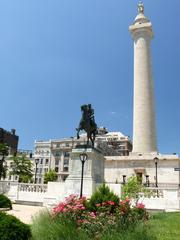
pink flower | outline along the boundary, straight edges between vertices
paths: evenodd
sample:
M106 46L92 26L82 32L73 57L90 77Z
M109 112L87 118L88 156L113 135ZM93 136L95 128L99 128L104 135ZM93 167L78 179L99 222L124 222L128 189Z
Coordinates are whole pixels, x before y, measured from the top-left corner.
M95 207L98 207L102 205L99 203L95 205L97 206Z
M89 214L92 218L96 218L96 213L94 212L90 212Z
M84 222L85 221L80 219L76 221L78 222L76 223L80 224Z
M104 206L108 203L104 202L103 201L102 206Z
M136 207L140 209L144 209L145 207L146 206L142 203L138 203L137 202Z
M114 205L116 204L112 201L107 201L108 204L113 206Z

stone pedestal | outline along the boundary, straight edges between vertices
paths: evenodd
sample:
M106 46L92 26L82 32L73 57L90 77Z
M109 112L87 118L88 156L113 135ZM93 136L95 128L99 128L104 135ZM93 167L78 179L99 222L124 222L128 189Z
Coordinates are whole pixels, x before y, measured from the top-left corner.
M88 157L84 165L83 186L83 196L90 197L95 189L96 185L102 183L104 180L104 157L102 153L97 149L89 147L90 148L81 147L80 148L76 148L72 150L70 163L69 164L69 175L65 183L65 195L67 196L71 194L75 194L79 195L80 193L81 180L82 164L80 160L79 155L82 153L86 153Z

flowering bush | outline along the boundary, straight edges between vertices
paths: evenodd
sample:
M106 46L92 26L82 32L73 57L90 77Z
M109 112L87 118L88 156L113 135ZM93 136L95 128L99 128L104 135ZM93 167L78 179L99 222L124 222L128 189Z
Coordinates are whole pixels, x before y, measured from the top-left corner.
M138 222L143 221L148 219L148 215L146 211L145 207L143 203L137 203L133 207L129 198L121 200L113 193L104 185L103 185L97 193L93 195L89 201L89 203L85 197L80 198L76 195L71 195L65 199L65 201L60 203L53 209L52 216L61 220L65 224L68 222L73 222L77 229L82 230L86 233L91 237L96 236L97 239L103 233L112 229L117 229L117 231L127 229L130 227L135 226ZM110 196L109 200L106 195ZM104 193L108 193L107 195ZM115 201L111 200L114 199Z
M58 204L54 209L53 207L53 211L55 214L68 212L75 213L81 212L81 211L85 210L85 205L86 199L85 197L79 198L77 197L79 196L73 194L71 195L65 199L65 201Z
M136 206L133 207L133 210L136 216L137 220L141 220L145 221L149 219L149 216L145 208L145 205L142 203L136 203Z
M77 224L81 221L83 217L83 213L85 209L86 201L86 197L78 198L78 196L73 194L66 198L64 202L60 202L55 208L53 208L52 214L54 217L58 217L64 220L64 223L68 222L72 222L72 221L76 224Z

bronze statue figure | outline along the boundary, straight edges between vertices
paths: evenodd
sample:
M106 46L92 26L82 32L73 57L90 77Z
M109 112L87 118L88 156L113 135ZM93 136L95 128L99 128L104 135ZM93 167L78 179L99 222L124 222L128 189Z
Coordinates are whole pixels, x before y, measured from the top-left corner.
M89 140L91 140L92 145L94 148L94 143L97 132L97 124L95 122L94 113L94 109L92 109L91 104L87 104L89 105L82 105L81 107L82 117L80 121L79 126L80 127L76 128L77 132L77 137L79 140L79 132L84 129L87 134L87 145L89 145Z

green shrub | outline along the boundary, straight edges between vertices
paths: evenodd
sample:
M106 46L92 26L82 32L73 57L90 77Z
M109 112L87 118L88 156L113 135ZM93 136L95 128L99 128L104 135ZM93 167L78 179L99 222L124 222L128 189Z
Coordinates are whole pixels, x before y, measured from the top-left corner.
M58 176L57 173L56 171L55 173L55 170L50 169L48 173L47 171L44 176L44 183L46 184L50 181L54 182L57 181Z
M77 229L77 228L73 221L71 223L70 221L66 222L65 219L61 219L61 217L52 216L49 212L45 211L43 211L33 219L33 222L31 226L32 236L32 240L73 240L88 240L87 236L79 229Z
M0 208L8 208L12 209L12 204L9 198L2 194L0 194Z
M0 212L0 239L3 240L26 240L30 239L31 235L30 228L29 226L23 223L18 219L15 217L11 215L9 215L4 212Z
M97 208L96 204L100 204L104 202L111 201L115 203L115 206L119 205L119 197L115 194L113 193L115 192L110 191L109 187L104 183L92 194L92 195L88 203L87 207L92 211L96 211L97 209Z
M139 180L139 178L135 176L133 176L129 178L128 179L127 183L123 185L122 190L122 198L124 199L128 198L130 199L134 199L137 203L143 193L143 196L150 197L151 195L151 191L150 193L149 189L145 188Z

